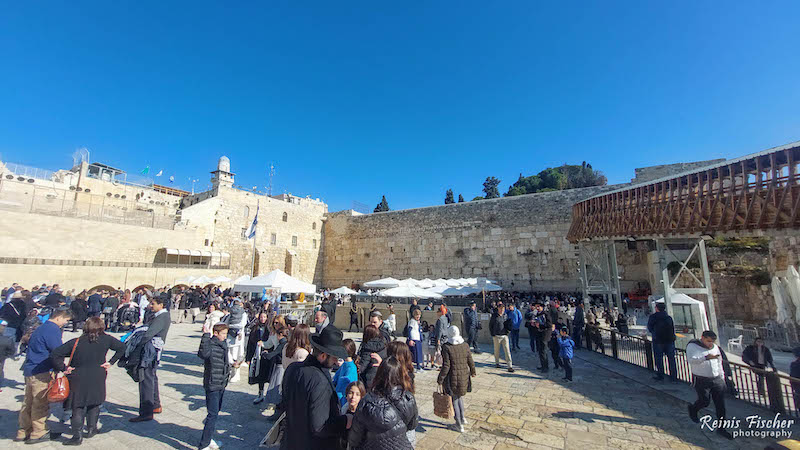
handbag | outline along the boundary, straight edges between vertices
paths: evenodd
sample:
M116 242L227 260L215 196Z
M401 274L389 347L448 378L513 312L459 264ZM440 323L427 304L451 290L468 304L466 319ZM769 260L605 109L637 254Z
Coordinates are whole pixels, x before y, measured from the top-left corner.
M454 413L451 396L443 392L442 393L441 385L433 394L434 414L439 417L445 419L451 419L454 417Z
M47 397L49 402L53 403L65 401L69 396L70 391L68 378L65 376L60 377L53 375L53 377L48 384ZM79 339L80 338L76 338L70 356L70 365Z
M259 447L272 447L277 445L281 442L285 429L285 424L286 412L283 412L277 420L270 429L267 434L262 440L259 445Z

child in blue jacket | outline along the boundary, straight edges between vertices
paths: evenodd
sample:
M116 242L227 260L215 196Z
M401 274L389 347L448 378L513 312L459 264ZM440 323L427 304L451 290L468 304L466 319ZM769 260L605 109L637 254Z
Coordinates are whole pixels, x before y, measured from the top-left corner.
M559 355L562 364L565 370L565 376L564 381L572 381L572 368L571 361L573 357L575 344L571 337L570 338L566 327L561 329L560 335L561 335L558 341L560 349Z

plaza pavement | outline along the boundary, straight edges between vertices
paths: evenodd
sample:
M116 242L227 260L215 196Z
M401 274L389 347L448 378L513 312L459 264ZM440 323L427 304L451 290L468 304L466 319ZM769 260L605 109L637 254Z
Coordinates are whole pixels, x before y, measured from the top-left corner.
M743 449L762 448L772 440L738 439L730 441L703 430L687 418L685 397L688 386L674 387L672 392L650 388L648 372L597 354L579 351L575 360L574 383L561 382L564 373L551 371L548 377L532 370L538 365L529 351L527 341L522 340L523 351L514 352L516 373L494 368L493 354L486 352L475 356L478 374L473 380L473 392L466 397L467 432L462 434L448 429L449 423L433 415L432 394L436 384L436 371L426 371L416 375L416 394L420 416L417 448L431 450L465 448L502 450L522 448L545 449L681 449L698 448ZM102 433L83 442L84 448L113 449L197 448L205 415L201 360L196 356L201 324L172 325L159 373L163 411L153 422L134 424L127 422L138 410L138 387L122 369L115 367L110 371L107 387L106 413L101 414ZM240 382L230 384L225 394L224 409L218 420L219 442L223 448L255 448L269 427L264 417L270 412L252 404L257 388L247 385L245 375ZM0 395L0 448L63 448L60 440L31 446L12 442L24 389L20 360L6 362L6 385ZM67 430L51 416L49 423L52 430ZM347 337L360 340L357 333L346 333ZM66 331L64 341L77 335Z

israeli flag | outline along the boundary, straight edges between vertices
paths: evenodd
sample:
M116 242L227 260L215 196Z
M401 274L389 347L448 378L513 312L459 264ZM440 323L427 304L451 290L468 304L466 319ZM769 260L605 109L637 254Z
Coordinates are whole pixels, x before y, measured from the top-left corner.
M254 238L256 234L257 221L259 209L261 207L257 207L257 210L255 214L254 219L251 225L247 231L247 238L248 240Z

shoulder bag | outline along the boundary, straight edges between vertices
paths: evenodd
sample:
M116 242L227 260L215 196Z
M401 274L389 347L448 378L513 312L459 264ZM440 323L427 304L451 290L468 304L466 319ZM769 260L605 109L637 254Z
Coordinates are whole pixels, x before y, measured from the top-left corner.
M68 398L70 392L69 385L69 381L66 376L59 377L53 373L53 377L49 383L47 393L48 401L52 403L62 402ZM70 356L70 365L72 360L79 338L76 338Z

